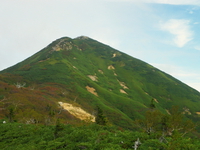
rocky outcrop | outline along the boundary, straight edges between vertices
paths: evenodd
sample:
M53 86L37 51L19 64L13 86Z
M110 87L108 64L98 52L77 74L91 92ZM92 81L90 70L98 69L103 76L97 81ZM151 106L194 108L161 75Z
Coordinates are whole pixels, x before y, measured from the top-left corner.
M68 103L58 102L61 107L64 107L62 108L68 111L68 112L77 118L79 118L81 120L95 122L95 117L82 109L82 108L74 106L73 105Z

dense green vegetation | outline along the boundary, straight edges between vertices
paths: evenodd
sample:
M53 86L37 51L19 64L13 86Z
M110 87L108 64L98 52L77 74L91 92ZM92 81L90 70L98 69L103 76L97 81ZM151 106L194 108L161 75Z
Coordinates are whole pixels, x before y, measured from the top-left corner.
M182 137L178 132L170 136L164 138L156 133L148 134L139 130L137 131L124 130L115 126L102 126L94 124L87 124L80 126L64 125L59 123L55 126L49 126L28 124L12 123L0 124L0 125L0 149L3 150L42 150L44 149L49 150L60 149L79 150L83 149L94 150L109 150L134 149L136 140L139 140L141 144L139 145L138 150L160 150L158 149L167 150L196 150L200 149L200 143L199 139L186 136Z

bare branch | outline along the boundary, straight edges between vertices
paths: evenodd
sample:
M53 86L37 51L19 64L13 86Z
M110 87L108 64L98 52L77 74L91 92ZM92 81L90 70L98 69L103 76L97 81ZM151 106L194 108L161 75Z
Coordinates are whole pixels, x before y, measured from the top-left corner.
M74 101L75 103L77 99L79 95L75 97Z
M8 100L9 99L4 96L5 97L1 100L0 101L1 102L6 101L4 100Z
M18 83L14 84L17 88L21 88L25 86L26 84L27 83L22 83L16 82Z

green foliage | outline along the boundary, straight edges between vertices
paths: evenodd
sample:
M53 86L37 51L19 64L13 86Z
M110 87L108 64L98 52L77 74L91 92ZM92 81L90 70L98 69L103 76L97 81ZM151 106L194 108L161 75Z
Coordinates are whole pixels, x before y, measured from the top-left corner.
M64 128L60 121L59 117L56 121L55 129L54 133L54 137L57 138L58 138L59 134L63 129L64 131Z
M166 144L161 142L157 139L150 139L145 142L146 143L140 144L142 145L138 148L145 150L160 150L163 149L161 150L167 149L167 145Z
M8 108L8 112L9 110L7 117L8 115L9 122L13 122L15 114L15 111L13 107L12 106Z
M152 99L150 104L150 108L152 109L156 109L154 108L156 107L154 103L154 99Z
M106 117L103 113L102 109L98 106L97 105L97 110L95 120L96 123L100 125L107 125L108 121Z
M58 121L56 126L48 126L27 124L11 123L4 124L0 123L0 149L5 150L9 150L13 149L18 150L23 150L27 149L31 150L38 149L38 150L43 149L68 149L72 150L83 149L97 150L102 149L106 150L123 149L133 149L135 141L139 139L141 143L139 147L140 150L155 150L159 149L168 150L176 149L185 150L192 149L196 150L200 148L200 144L198 139L192 139L188 137L181 137L175 134L176 138L170 137L166 138L168 142L162 142L155 136L151 136L142 132L133 131L127 130L122 130L114 126L101 126L94 124L83 126L61 125ZM56 138L55 137L55 131L57 131Z
M140 130L148 134L151 138L151 140L150 140L144 144L141 145L142 149L165 149L169 150L180 149L195 149L195 144L192 144L192 142L191 138L187 137L186 134L191 132L194 133L195 125L191 120L185 120L184 116L182 114L176 106L174 106L169 110L170 115L168 114L163 114L157 110L155 109L151 109L148 111L146 113L145 119L141 120L136 120L135 123Z

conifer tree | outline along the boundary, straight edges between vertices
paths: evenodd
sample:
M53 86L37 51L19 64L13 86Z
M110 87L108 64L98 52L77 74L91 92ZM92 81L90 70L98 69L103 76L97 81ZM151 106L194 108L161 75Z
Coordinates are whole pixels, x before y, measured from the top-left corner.
M63 131L64 129L63 125L61 123L59 117L56 121L56 124L54 132L54 138L57 138L59 134L59 132Z
M95 120L96 123L100 125L107 125L108 122L106 117L103 113L102 109L98 106L97 107L97 112Z
M13 121L15 114L14 109L15 108L11 107L10 106L8 115L9 121L9 122L13 122Z
M150 110L151 108L152 110L156 108L155 104L154 103L154 99L152 98L149 108L150 106Z

